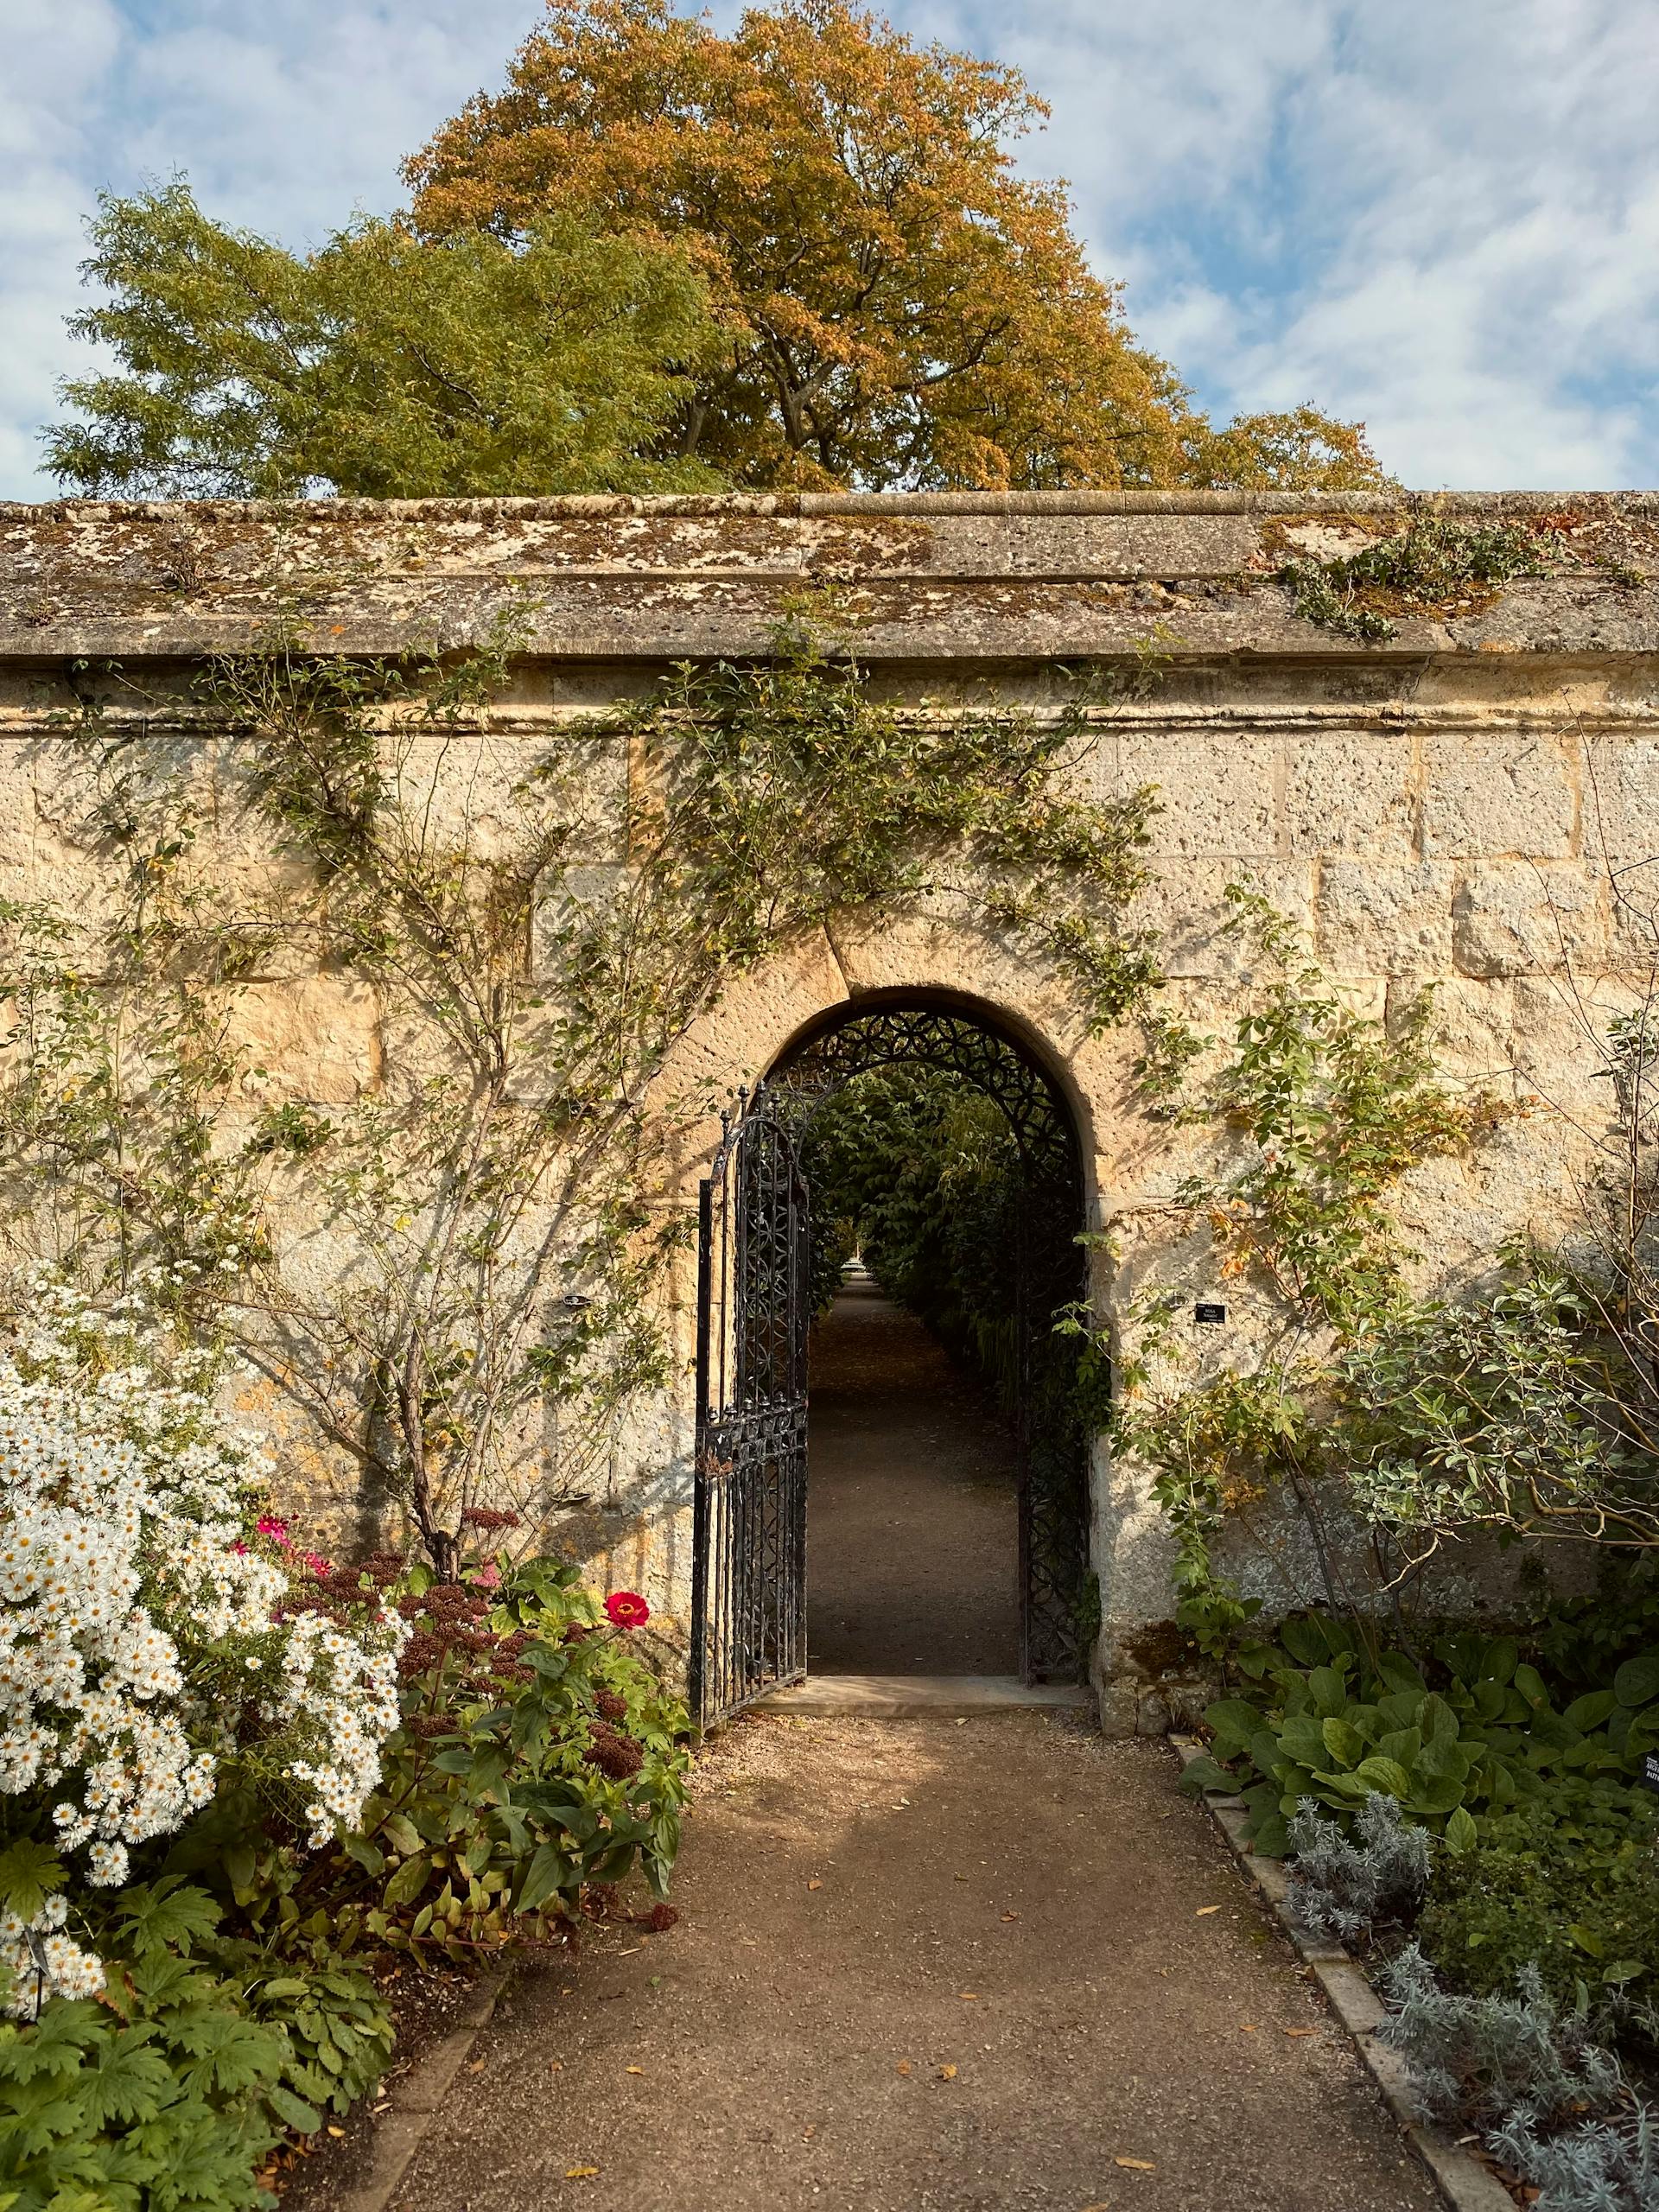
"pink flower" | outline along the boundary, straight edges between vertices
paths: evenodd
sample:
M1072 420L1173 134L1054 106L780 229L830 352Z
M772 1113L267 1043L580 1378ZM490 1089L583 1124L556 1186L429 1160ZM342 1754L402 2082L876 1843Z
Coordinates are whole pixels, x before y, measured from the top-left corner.
M650 1618L650 1609L645 1600L636 1592L623 1591L611 1592L605 1600L604 1610L613 1624L619 1628L630 1630L645 1624Z
M492 1560L487 1562L478 1570L473 1579L477 1583L486 1587L493 1588L499 1585L502 1578L499 1566Z
M275 1516L263 1514L256 1522L256 1533L270 1539L281 1548L292 1549L292 1542L286 1521Z
M239 1555L246 1555L250 1548L244 1541L238 1539L233 1541L231 1547L233 1554Z
M315 1575L321 1579L325 1579L333 1573L332 1563L315 1552L308 1551L300 1554L302 1564Z

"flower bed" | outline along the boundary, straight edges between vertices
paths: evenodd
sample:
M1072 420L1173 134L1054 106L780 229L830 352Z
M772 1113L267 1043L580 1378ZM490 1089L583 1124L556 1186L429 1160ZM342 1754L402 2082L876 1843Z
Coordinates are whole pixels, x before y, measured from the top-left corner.
M1414 1653L1384 1649L1363 1629L1322 1616L1301 1617L1239 1651L1239 1693L1209 1707L1210 1755L1188 1764L1186 1786L1241 1793L1255 1853L1289 1858L1290 1906L1308 1935L1357 1948L1393 2012L1382 2032L1410 2064L1424 2112L1478 2138L1520 2201L1548 2212L1649 2212L1659 2201L1659 1801L1642 1785L1645 1757L1659 1738L1659 1656L1644 1647L1654 1625L1645 1601L1621 1610L1568 1606L1532 1641L1465 1633L1430 1638Z
M81 2204L210 2212L270 2202L257 2177L284 2132L314 2133L377 2082L391 2050L391 2018L375 1975L388 1955L467 1964L518 1942L557 1941L592 1897L639 1872L661 1905L678 1841L687 1722L637 1649L649 1609L631 1592L600 1599L557 1562L489 1553L512 1516L474 1511L460 1579L446 1582L389 1553L341 1567L303 1548L264 1500L272 1468L259 1440L219 1411L219 1362L145 1324L137 1300L99 1308L59 1285L40 1283L29 1320L0 1351L0 2196L17 2212Z

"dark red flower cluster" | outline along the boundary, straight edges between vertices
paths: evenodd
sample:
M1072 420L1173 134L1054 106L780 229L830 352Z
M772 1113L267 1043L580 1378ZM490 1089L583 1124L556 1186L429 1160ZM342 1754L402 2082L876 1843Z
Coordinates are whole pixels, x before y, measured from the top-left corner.
M288 1611L324 1615L341 1625L349 1625L366 1607L378 1613L382 1594L405 1570L401 1554L377 1551L358 1565L333 1565L314 1554L301 1554L303 1563L289 1594Z
M470 1505L463 1510L460 1516L460 1525L464 1529L471 1529L485 1532L495 1532L516 1529L521 1525L520 1516L516 1513Z
M620 1733L603 1721L592 1724L588 1757L590 1762L613 1780L625 1780L638 1773L644 1764L644 1753L639 1743Z
M644 1918L644 1924L652 1933L658 1934L666 1932L678 1923L680 1916L677 1909L667 1904L659 1902L652 1906Z
M465 1669L467 1678L478 1681L526 1679L519 1662L531 1637L523 1630L499 1636L486 1625L491 1608L487 1596L474 1586L458 1582L435 1584L420 1597L407 1595L397 1602L402 1617L417 1624L399 1660L399 1672L404 1680L414 1679L439 1665L454 1651L474 1663Z
M595 1704L602 1719L612 1725L619 1725L626 1719L627 1711L626 1700L615 1693L605 1688L600 1688L595 1693Z

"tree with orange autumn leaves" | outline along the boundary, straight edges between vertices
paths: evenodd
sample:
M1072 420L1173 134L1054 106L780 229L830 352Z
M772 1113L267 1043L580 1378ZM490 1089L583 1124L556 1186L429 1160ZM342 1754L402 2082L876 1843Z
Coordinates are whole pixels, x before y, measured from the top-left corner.
M786 0L747 11L729 36L658 0L545 0L545 17L512 60L505 90L473 99L404 167L413 209L389 219L361 219L304 257L200 211L185 181L99 205L86 271L104 298L70 322L115 363L60 387L75 414L44 433L48 464L62 481L92 494L282 496L321 490L375 497L787 487L1049 489L1179 486L1353 490L1384 482L1363 432L1307 406L1213 428L1169 365L1134 340L1114 286L1088 268L1064 188L1018 175L1009 149L1047 112L1013 67L914 41L848 0Z
M1134 340L1114 286L1088 269L1063 187L1016 175L1008 147L1047 112L1014 68L913 41L845 0L794 0L746 12L729 37L657 0L545 0L547 16L514 57L504 92L475 97L405 167L417 227L433 238L481 228L508 236L550 213L684 247L706 276L725 342L673 425L672 448L745 486L1048 488L1185 485L1355 488L1382 481L1360 426L1334 423L1311 407L1213 429L1167 364Z

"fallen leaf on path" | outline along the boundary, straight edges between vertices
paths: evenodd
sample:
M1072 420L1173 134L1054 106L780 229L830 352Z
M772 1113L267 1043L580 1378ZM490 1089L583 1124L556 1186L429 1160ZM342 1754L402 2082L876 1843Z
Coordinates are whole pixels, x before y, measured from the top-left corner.
M595 2165L578 2165L566 2170L565 2178L569 2179L594 2177L600 2173L600 2168Z
M955 1880L960 1882L965 1882L969 1878L965 1872L957 1872L954 1876Z
M814 1878L808 1881L807 1887L810 1892L820 1890L823 1885L821 1879Z
M1259 2029L1259 2024L1244 2023L1240 2024L1243 2032L1257 2032Z
M329 2125L327 2131L329 2136L337 2139L342 2139L346 2131L336 2126Z
M940 2065L938 2070L938 2078L946 2081L952 2081L957 2078L958 2068L954 2063Z
M563 2062L554 2061L550 2063L549 2070L553 2071L563 2070Z
M1152 2172L1157 2170L1154 2163L1129 2157L1119 2156L1115 2158L1114 2162L1118 2167L1144 2172Z
M1020 1918L1020 1915L1014 1911L1005 1911L1001 1916L1001 1919L1005 1922L1017 1922Z
M1203 1917L1217 1912L1223 1909L1219 1904L1211 1904L1197 1910L1195 1916Z
M962 2001L978 2001L978 1993L969 1991L964 1991L958 1993Z
M641 2065L629 2065L626 2070L629 2075L643 2075L645 2070Z
M1290 2037L1303 2037L1313 2036L1319 2031L1314 2027L1294 2027L1285 2030L1285 2034Z
M487 2062L483 2059L479 2059L469 2063L467 2070L471 2073L477 2074L481 2073L485 2069Z
M906 2059L898 2062L895 2069L896 2073L902 2076L909 2076L912 2071L912 2063Z
M1083 2212L1110 2212L1109 2200L1099 2200L1081 2209Z

